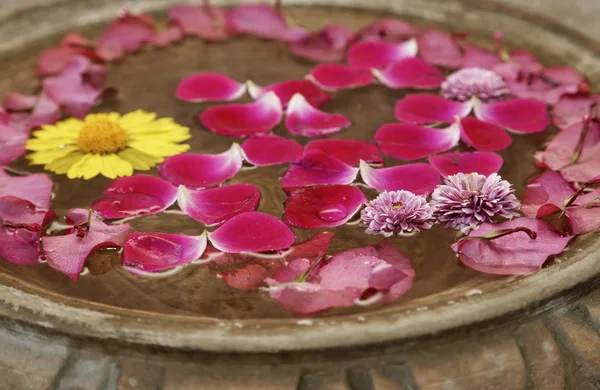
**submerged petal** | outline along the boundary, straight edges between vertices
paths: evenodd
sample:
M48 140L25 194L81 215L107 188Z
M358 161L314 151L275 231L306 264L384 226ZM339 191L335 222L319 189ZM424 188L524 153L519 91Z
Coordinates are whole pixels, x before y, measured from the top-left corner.
M303 95L297 93L292 98L289 103L286 113L285 123L288 130L295 135L300 135L308 137L317 137L336 133L352 124L341 114L331 114L321 111L309 104Z
M362 42L354 43L349 49L346 57L348 65L353 68L361 69L384 68L392 63L397 62L406 58L411 58L416 56L418 49L417 40L411 39L402 43L392 43L376 41Z
M472 101L459 102L445 99L439 96L430 94L412 94L406 96L397 102L394 111L394 116L401 121L417 124L426 124L438 122L453 123L456 116L461 118L465 117L470 113L473 106Z
M257 134L249 137L241 146L244 154L244 159L256 166L266 166L282 164L292 162L299 158L303 152L303 147L296 141L275 135L263 134Z
M549 117L548 110L546 104L540 101L529 99L512 99L496 103L480 104L475 105L475 113L477 117L483 121L487 121L515 132L522 133L535 133L540 132L547 128L551 123Z
M314 68L305 78L315 84L321 89L328 91L335 91L356 88L372 84L373 78L372 74L365 70L355 69L342 64L334 63L329 63L325 64L322 64Z
M431 165L423 163L417 163L377 169L370 167L366 162L361 162L360 167L361 176L364 182L370 187L380 191L385 191L406 190L418 195L422 195L426 196L431 193L436 186L441 183L440 175Z
M496 153L488 152L464 152L462 153L448 153L429 157L428 161L441 175L445 177L461 173L478 173L482 175L488 176L499 171L503 163L502 157Z
M372 143L351 139L324 139L320 140L315 140L308 143L305 148L305 153L314 150L320 150L326 154L336 158L348 165L353 166L358 166L361 160L374 164L382 164L383 162L381 155L377 147Z
M207 72L205 73L198 73L184 78L177 87L175 94L178 99L190 102L223 101L231 101L239 98L246 92L246 85L238 82L222 74L214 72Z
M475 118L469 117L468 118L464 118L460 121L461 133L461 140L467 144L479 150L486 151L494 151L503 150L511 144L512 140L509 134L500 127L493 124L485 122Z
M416 160L437 153L443 152L452 148L457 145L460 138L460 129L458 125L454 124L445 129L437 129L410 124L402 123L394 123L392 124L387 124L378 129L375 135L375 140L383 153L394 158L402 160Z
M441 71L434 66L429 64L420 58L408 58L398 62L394 62L382 70L374 69L373 74L381 83L390 88L396 89L405 88L432 89L438 88L445 79L445 77Z
M318 108L320 107L331 99L330 95L320 89L308 80L300 79L296 80L290 80L263 87L258 86L250 81L247 82L249 95L254 99L258 99L272 91L279 99L284 110L286 109L290 101L295 94L301 94L313 107Z
M300 159L292 163L284 175L281 179L281 184L284 188L295 187L303 187L315 185L349 184L354 181L358 172L358 168L354 168L331 156L319 150L311 150L303 155Z

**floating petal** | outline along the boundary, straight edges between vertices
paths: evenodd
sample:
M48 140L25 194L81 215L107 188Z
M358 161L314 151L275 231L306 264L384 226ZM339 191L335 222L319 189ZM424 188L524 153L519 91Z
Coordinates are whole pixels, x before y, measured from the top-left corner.
M438 65L453 69L460 68L463 61L463 56L461 48L456 39L449 34L441 31L430 30L417 38L420 56L431 64Z
M176 97L181 100L192 102L221 101L231 101L239 98L246 92L246 85L238 82L224 75L214 72L208 72L204 73L198 73L184 78L179 84L176 90Z
M466 152L462 153L448 153L429 157L428 161L441 175L445 177L460 173L478 173L487 176L493 173L497 173L500 169L503 163L502 157L496 153L488 152Z
M261 134L251 135L241 146L244 153L244 158L250 163L256 166L266 166L282 164L292 162L299 158L303 152L303 147L296 141L275 135Z
M531 180L524 191L521 206L521 210L526 217L531 218L542 218L554 212L559 211L564 209L564 203L566 199L575 193L574 189L562 177L559 172L551 171L547 171Z
M361 176L364 182L370 187L380 191L387 191L404 190L412 192L415 194L427 196L432 192L435 187L441 183L440 177L437 171L430 165L423 163L410 164L378 169L372 168L365 162L361 162L360 167Z
M552 113L554 124L561 129L565 129L571 126L571 125L581 123L584 117L590 114L592 105L595 104L600 104L600 94L592 96L563 96L553 107Z
M354 181L358 172L358 168L354 168L333 157L318 150L313 150L306 153L298 160L292 163L281 180L281 184L284 188L295 187L303 187L317 185L350 184Z
M408 58L401 61L392 63L382 70L374 69L373 74L381 83L390 88L396 89L405 88L430 89L438 88L445 79L445 77L439 69L419 58Z
M227 11L225 17L225 28L231 35L246 34L254 35L263 38L269 38L289 41L293 41L303 37L306 33L300 28L288 27L284 15L268 5L262 4L244 4Z
M402 160L414 160L423 158L433 154L446 151L457 145L460 139L460 128L456 123L445 129L437 129L410 124L402 123L394 123L392 124L387 124L378 129L375 135L375 140L383 153L394 158Z
M311 141L305 146L305 153L314 150L319 150L328 155L336 158L348 165L353 166L358 166L361 160L370 163L378 165L383 163L381 155L377 147L372 143L351 139L324 139Z
M357 41L376 41L399 42L415 36L418 34L418 29L406 22L402 20L394 18L384 18L377 20L360 30L357 34Z
M518 133L536 133L545 130L550 124L548 110L546 104L540 101L527 99L511 99L501 102L475 105L475 114L480 120L492 123Z
M461 132L461 140L467 144L479 150L486 151L496 151L503 150L511 144L512 140L509 134L500 127L493 124L485 122L475 118L469 117L463 118L460 122Z
M97 41L97 52L105 61L112 61L121 58L127 53L135 52L151 39L154 33L154 21L147 15L136 15L129 12L125 11L114 21L109 25L104 33Z
M169 8L168 13L169 19L180 27L186 35L197 36L212 41L216 41L226 39L227 35L221 27L224 23L225 13L221 8L213 6L207 7L204 5L176 5Z
M417 124L426 124L438 122L443 122L450 123L454 122L456 116L462 118L467 116L472 110L472 101L460 102L445 99L439 96L430 94L412 94L406 96L397 102L394 111L394 116L401 121Z
M347 27L342 25L327 25L319 31L308 35L294 42L290 43L290 52L296 56L317 62L321 62L338 61L343 59L346 47L354 35L353 31Z
M4 170L0 169L0 198L7 196L15 197L32 203L37 208L44 210L49 210L53 184L47 175L40 173L32 174L24 176L14 176L7 174Z
M297 80L290 80L263 87L258 86L250 81L247 82L249 95L254 99L258 99L272 91L279 99L284 110L286 109L293 96L296 94L301 94L314 108L319 108L331 99L331 96L327 93L321 90L308 80L299 79Z
M285 123L288 130L295 135L301 135L307 137L316 137L334 134L351 125L350 121L341 114L330 114L319 110L311 105L301 94L297 93L292 98L289 103L286 113Z
M373 78L372 74L365 70L351 68L343 64L331 63L326 64L322 64L314 68L305 78L317 85L320 89L328 91L335 91L356 88L369 85L373 82Z
M384 68L393 63L407 58L411 58L416 56L418 49L417 40L411 39L402 43L393 43L372 41L368 42L359 42L351 45L347 53L347 62L350 67L360 69Z

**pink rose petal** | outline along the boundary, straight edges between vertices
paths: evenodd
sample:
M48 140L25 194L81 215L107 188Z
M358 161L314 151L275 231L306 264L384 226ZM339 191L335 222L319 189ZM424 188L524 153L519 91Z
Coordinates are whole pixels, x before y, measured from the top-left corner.
M503 150L511 144L512 140L509 134L508 134L502 128L490 123L485 122L475 118L469 117L463 118L460 122L461 132L461 140L467 144L481 151L496 151Z
M292 98L289 103L286 113L285 124L290 133L307 137L318 137L336 133L347 127L351 126L351 122L341 114L330 114L319 110L311 105L301 94L297 93Z
M343 59L346 47L354 35L353 31L347 27L342 25L327 25L319 31L308 35L294 42L290 43L290 51L293 55L316 62L331 62Z
M591 108L594 103L600 104L600 93L593 96L583 96L579 95L573 96L563 96L554 106L552 111L554 124L561 129L565 129L574 124L581 123L584 117L585 116L590 114Z
M108 198L99 199L93 202L92 207L95 213L103 218L108 219L124 218L136 216L155 214L163 211L172 205L177 200L177 188L166 181L157 177L143 174L138 174L130 177L118 178L107 188L103 192Z
M308 80L299 79L297 80L290 80L274 84L264 87L260 87L250 81L247 82L249 95L254 99L258 99L271 92L275 93L281 102L284 111L295 94L301 94L314 108L319 108L331 99L331 96L327 93L321 90Z
M419 58L408 58L398 62L392 63L382 70L374 69L373 74L381 83L390 88L396 89L405 88L432 89L438 88L445 79L445 77L440 70Z
M565 214L569 221L571 228L573 234L582 234L596 230L600 227L600 208L596 205L593 207L569 207L565 210Z
M171 25L161 30L157 30L149 41L149 45L150 44L157 47L165 47L174 43L181 41L184 37L184 33L178 25Z
M214 72L207 72L205 73L198 73L184 78L177 87L175 94L178 99L190 102L223 101L231 101L239 98L246 92L246 85L238 82L224 75Z
M437 185L441 184L441 180L437 171L430 165L423 163L417 163L377 169L371 167L364 162L361 162L360 167L361 176L364 182L370 187L380 191L387 191L406 190L416 194L426 196L430 194Z
M397 102L394 111L394 116L401 121L417 124L426 124L440 122L453 123L455 120L455 116L465 117L471 112L472 106L471 101L459 102L445 99L439 96L430 94L412 94L406 96Z
M350 220L367 200L361 190L357 187L346 185L335 185L331 186L320 186L295 190L289 196L285 203L285 207L282 220L290 226L305 229L329 228L343 225Z
M521 210L526 217L531 218L542 218L554 212L562 210L566 199L575 193L574 189L563 179L559 172L552 171L548 171L532 179L528 184L523 194L521 205Z
M351 139L324 139L320 140L315 140L308 143L305 148L305 153L315 150L319 150L328 155L336 158L348 165L353 166L358 166L361 160L374 164L382 164L383 162L381 155L377 147L372 143Z
M261 197L259 190L253 184L234 184L226 186L203 190L192 190L188 189L184 186L180 186L177 199L179 207L190 217L207 225L219 224L224 222L241 213L257 210Z
M428 161L441 175L445 177L461 173L478 173L482 175L488 176L493 173L497 173L500 169L503 163L502 157L495 153L489 152L464 152L462 153L448 153L429 157Z
M358 172L358 168L354 168L333 157L318 150L313 150L306 153L298 160L291 164L281 180L281 184L284 188L291 187L303 187L315 185L349 184L354 181Z
M375 135L375 140L383 153L394 158L402 160L414 160L423 158L433 154L446 151L457 145L460 139L460 128L458 124L454 124L445 129L437 129L404 123L393 123L384 125L378 129Z
M367 71L359 69L354 69L342 64L332 63L319 65L311 70L310 74L305 77L319 87L320 89L328 91L336 91L346 89L350 89L370 85L373 80L372 74Z
M173 156L166 159L159 165L158 170L160 176L174 185L177 186L183 185L192 189L202 189L216 186L235 176L242 166L242 153L239 145L233 144L231 148L227 151L219 154L203 154L185 153Z
M19 157L25 154L25 145L29 137L27 133L13 129L9 127L6 127L0 124L0 148L3 152L0 156L0 167L6 166Z
M29 96L14 92L7 95L4 99L2 106L9 111L27 111L32 110L38 100L38 96L34 95Z
M512 99L501 102L475 105L475 115L480 119L508 129L508 130L520 133L533 133L540 132L547 128L550 124L549 116L547 106L542 102L534 100L524 99Z
M498 54L476 46L470 46L465 49L461 68L471 68L476 67L491 70L498 65L503 64L503 61Z
M442 66L453 69L461 67L463 60L463 55L460 46L455 39L450 34L440 31L430 30L417 38L417 42L419 49L419 53L422 58L429 63Z
M38 98L33 110L25 122L25 129L29 130L37 128L47 124L53 124L58 120L60 108L46 93L41 93ZM71 107L66 106L62 109L65 113L69 112Z
M362 41L383 41L394 42L403 41L409 38L411 38L417 35L418 31L415 27L408 23L399 19L391 18L382 18L372 23L360 30L357 34L357 40Z
M246 34L254 35L263 38L278 39L288 41L294 41L306 34L303 29L288 27L287 23L284 16L272 7L264 4L244 4L227 11L225 17L225 29L233 35Z
M124 54L138 51L141 47L151 39L154 33L154 23L151 17L147 15L135 15L125 10L120 13L117 19L110 24L104 33L97 41L97 52L105 61L112 61L121 58Z
M156 272L182 265L187 264L201 257L207 245L206 233L199 236L191 236L176 234L170 234L151 232L134 232L130 236L125 244L121 264L127 269L135 273L135 271Z
M214 247L223 252L235 253L250 252L261 252L277 250L289 248L295 241L295 235L285 224L275 217L265 214L257 212L247 212L233 217L226 222L213 232L209 234L209 239Z
M204 5L176 5L170 7L168 11L169 20L178 25L183 31L185 35L197 36L212 41L216 41L226 39L227 35L223 29L225 14L221 8L213 6L207 7Z
M416 56L418 49L417 40L411 39L402 43L376 42L378 41L360 42L351 45L347 53L346 59L349 67L360 69L384 68L393 63L407 58L411 58Z
M274 93L267 93L253 103L239 104L226 104L218 106L212 106L200 114L199 118L202 123L207 129L216 134L240 138L244 138L253 134L262 133L267 133L280 123L283 115L282 107L280 101Z
M49 210L53 184L47 175L40 173L32 174L24 176L12 176L7 174L4 170L0 169L0 198L7 196L12 196L30 202L37 208L44 210Z
M244 154L244 159L256 166L268 166L282 164L292 162L299 158L303 152L303 147L297 142L291 139L287 139L276 135L261 134L257 134L249 137L241 146Z
M43 51L39 58L37 66L37 75L44 76L55 75L61 73L68 64L73 56L80 55L93 59L99 59L96 50L95 44L77 33L68 33L61 41L57 48L51 48Z

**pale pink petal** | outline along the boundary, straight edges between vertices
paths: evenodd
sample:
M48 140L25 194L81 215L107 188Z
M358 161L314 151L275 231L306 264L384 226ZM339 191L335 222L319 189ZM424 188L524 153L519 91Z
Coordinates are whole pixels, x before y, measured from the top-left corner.
M553 105L557 103L563 95L578 93L579 85L559 85L540 78L534 75L532 79L528 79L521 77L514 80L508 80L507 84L512 95L520 98L537 100L550 105ZM506 76L502 76L506 79Z
M182 29L177 25L170 25L164 29L155 31L154 34L149 41L149 45L150 44L157 47L165 47L171 44L178 42L182 40L184 36Z
M32 174L24 176L13 176L8 174L2 169L0 169L0 198L7 196L11 196L31 202L36 207L43 210L49 210L53 184L47 175L40 173Z
M212 41L216 41L226 39L227 35L223 29L225 13L221 8L213 6L207 7L203 5L176 5L170 7L168 11L169 20L178 25L183 31L185 35L197 36Z
M461 67L463 59L463 55L460 46L452 35L440 31L430 30L417 38L417 42L419 49L419 55L428 63L442 66L453 69Z
M554 67L546 68L542 70L541 74L550 79L556 83L563 85L571 84L578 85L581 83L585 83L586 81L585 77L579 73L576 69L570 66L556 66Z
M213 232L209 233L209 239L214 247L223 252L235 253L250 252L261 252L277 250L289 248L295 241L295 235L284 223L277 218L269 215L257 212L247 212L236 216L230 219Z
M292 192L286 200L284 212L282 219L285 223L291 226L303 229L330 228L343 225L350 220L367 200L361 190L357 187L346 185L335 185L331 186L319 186L312 188L299 189Z
M387 191L406 190L416 194L426 196L432 192L435 187L441 183L440 175L431 165L423 163L410 164L378 169L372 168L364 162L360 163L360 171L362 179L368 186L379 191Z
M202 123L207 129L216 134L240 138L244 138L251 135L259 133L267 133L280 123L283 115L281 103L275 93L271 92L264 95L254 102L242 104L227 104L210 107L200 114L199 118Z
M27 133L15 130L9 127L6 127L0 124L0 150L2 150L2 154L0 156L0 167L6 166L19 157L25 154L25 145L29 137Z
M35 95L25 95L15 92L7 94L2 103L3 108L9 111L28 111L32 109L35 105L39 97Z
M475 105L475 113L477 117L483 121L489 122L518 133L534 133L543 131L550 125L550 121L547 107L545 103L539 101L526 99L511 99L502 102L485 104L479 104Z
M73 56L78 55L82 55L91 59L100 59L97 54L95 44L77 33L68 33L61 41L57 48L51 48L43 51L39 58L37 66L37 74L41 76L55 75L63 71L70 61Z
M26 130L34 129L47 124L54 124L58 120L60 109L58 104L45 93L41 93L38 98L33 110L27 119L24 125ZM63 111L69 112L68 108Z
M266 166L282 164L292 162L299 158L303 152L303 147L296 141L275 135L263 134L257 134L249 137L241 146L244 154L244 159L256 166Z
M460 139L460 128L457 124L453 124L445 129L437 129L404 123L394 123L392 124L387 124L378 129L375 135L375 140L381 151L385 154L391 157L402 160L414 160L423 158L433 154L446 151L457 145Z
M182 265L189 263L200 258L206 249L207 243L206 233L199 236L191 236L176 234L171 234L152 232L134 232L130 236L124 246L123 254L121 264L127 269L135 273L135 271L156 272Z
M461 140L467 144L479 150L486 151L496 151L503 150L511 144L512 140L509 134L500 127L493 124L485 122L475 118L469 117L463 118L460 122L461 130Z
M569 207L565 210L565 214L569 221L573 234L582 234L596 230L600 227L600 207L597 206L593 207Z
M360 69L385 68L390 64L408 58L416 57L418 46L416 40L411 39L402 43L376 42L378 41L360 42L351 45L347 53L346 59L349 67Z
M239 145L233 144L229 150L219 154L203 154L185 153L173 156L166 159L159 165L158 170L160 176L174 185L177 186L183 185L192 189L200 189L214 187L235 176L242 166L242 153Z
M239 98L246 92L246 85L238 82L224 75L214 72L207 72L205 73L198 73L184 78L178 85L175 94L178 99L190 102L223 101L231 101Z
M281 184L284 188L295 187L303 187L315 185L349 184L354 181L358 172L358 168L354 168L333 157L318 150L313 150L306 153L298 160L291 164L281 180Z
M118 17L118 18L109 25L104 33L97 41L97 52L105 61L112 61L120 58L126 53L130 53L135 52L151 39L154 33L154 21L147 15L136 15L124 10Z
M290 133L307 137L316 137L328 135L336 133L347 127L351 126L351 122L341 114L331 114L321 111L314 107L300 94L295 94L290 101L286 113L285 124Z
M488 176L499 171L503 163L502 157L495 153L489 152L464 152L462 153L448 153L429 157L428 161L441 175L445 177L461 173L478 173L482 175Z
M381 41L396 42L405 40L413 37L418 34L418 29L406 22L395 18L382 18L366 26L357 33L357 41Z
M433 89L438 88L445 79L445 77L440 70L419 58L409 58L391 64L382 70L374 69L373 74L381 83L390 88L398 89L403 88Z
M542 218L554 212L562 210L566 199L575 193L574 189L563 179L559 172L552 171L548 171L532 179L528 184L523 194L521 205L521 210L526 217L533 218Z
M263 38L268 38L284 40L295 40L304 35L304 32L299 33L296 28L288 27L287 23L284 16L272 7L265 4L244 4L227 11L225 17L225 28L231 35L246 34L254 35Z
M521 72L526 75L533 74L538 74L542 72L544 68L534 56L530 53L526 51L522 50L518 50L509 52L509 57L511 61L519 65Z
M600 103L600 93L592 96L574 95L576 96L562 96L559 100L553 107L552 111L554 124L561 129L565 129L576 123L581 123L585 115L590 115L591 107L594 103Z
M470 46L465 49L461 68L471 68L476 67L491 70L496 66L504 63L503 61L497 53L475 46Z
M321 90L310 81L302 79L290 80L274 84L264 87L260 87L250 81L247 82L248 94L254 99L258 99L272 91L279 99L284 110L286 109L290 101L295 94L301 94L314 108L319 108L331 99L331 95Z
M439 122L454 123L456 115L462 118L471 113L472 105L471 101L459 102L445 99L438 95L426 94L410 94L397 102L394 111L394 116L401 121L417 124L426 124Z
M328 155L336 158L348 165L353 166L358 166L361 160L374 164L382 164L383 162L381 155L377 147L372 143L351 139L323 139L309 142L305 147L305 153L315 150L319 150Z
M260 201L261 195L258 189L252 184L235 184L226 186L203 190L190 190L184 186L180 186L177 201L180 208L190 217L207 225L219 224L224 222L239 214L251 211L256 211Z
M328 91L336 91L346 89L350 89L370 85L373 80L372 74L365 70L351 68L343 64L331 63L319 65L311 70L310 74L305 77L319 87L320 89Z
M343 59L346 47L354 35L353 31L347 27L342 25L327 25L319 31L308 35L297 41L290 43L290 52L296 56L317 62L323 62L338 61Z

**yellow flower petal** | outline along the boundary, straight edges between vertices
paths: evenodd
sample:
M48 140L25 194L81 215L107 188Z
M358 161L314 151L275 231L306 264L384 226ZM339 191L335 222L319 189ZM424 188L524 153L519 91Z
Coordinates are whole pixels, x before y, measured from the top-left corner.
M133 167L129 162L125 161L115 154L110 154L102 156L102 169L100 173L108 178L115 179L116 177L129 176L133 174Z
M163 157L171 156L177 154L187 151L189 149L189 145L182 145L150 140L144 140L142 141L133 141L129 142L128 146L139 151L143 152L152 156Z
M132 128L152 122L156 117L156 113L147 112L142 110L137 110L124 115L116 121L123 129L127 130L128 128Z
M82 152L75 152L61 158L58 158L47 164L46 164L44 168L53 172L57 174L64 174L68 172L70 168L85 156Z
M71 145L75 144L76 140L66 139L62 138L50 139L46 139L32 138L27 141L25 148L31 151L47 151L53 149L60 149L67 145Z
M134 169L139 170L147 170L163 161L163 159L160 157L151 156L145 153L132 149L126 149L118 153L120 154L118 156L127 161L131 164Z
M32 165L44 165L49 163L56 159L64 157L78 150L76 146L68 146L59 149L55 149L44 151L40 151L32 153L26 156Z
M84 121L87 123L91 122L95 122L102 119L106 120L113 121L113 122L118 121L121 116L117 113L115 112L111 112L113 113L97 113L89 114L85 117Z
M94 177L99 174L102 167L102 159L100 155L96 154L85 154L83 158L78 161L68 170L67 175L69 179L81 178L88 179Z
M161 131L159 132L153 132L141 133L130 135L130 141L134 141L153 140L176 143L184 141L190 139L191 135L187 132L175 132Z

